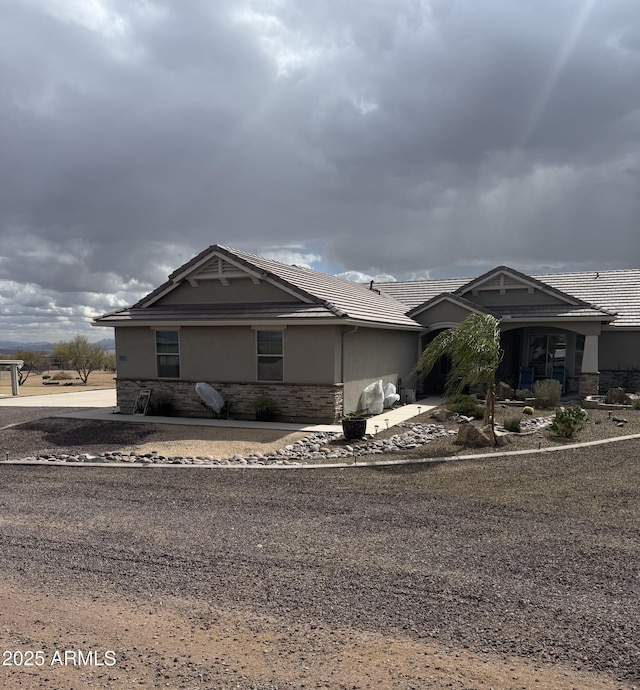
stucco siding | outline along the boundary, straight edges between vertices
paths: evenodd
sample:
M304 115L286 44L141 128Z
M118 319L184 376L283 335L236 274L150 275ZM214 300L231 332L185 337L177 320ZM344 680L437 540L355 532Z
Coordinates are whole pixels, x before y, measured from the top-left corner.
M254 284L249 278L230 280L227 287L217 280L201 280L195 287L185 281L159 300L157 304L167 305L178 304L203 304L271 302L300 302L291 294L265 281Z
M443 301L418 314L414 317L416 321L426 326L442 324L460 323L472 313L467 309L448 301Z
M147 327L130 327L126 328L115 328L116 355L117 375L126 378L133 377L150 378L157 377L155 351L155 332Z
M181 378L207 381L211 379L221 381L256 381L256 358L255 331L248 326L233 327L185 327L180 330L180 348Z
M561 320L537 322L534 324L507 320L505 319L501 321L501 330L506 331L524 328L538 332L551 332L566 331L578 333L585 335L598 335L601 330L601 326L600 322L579 322L568 320Z
M257 362L256 329L248 326L184 327L179 329L180 369L180 378L185 380L220 381L226 382L235 381L257 382ZM337 326L289 326L283 330L283 368L284 382L300 384L334 384L340 381L339 369L335 363L339 356L340 335ZM148 379L157 377L155 343L155 331L147 327L116 328L116 348L118 376L129 379L141 378Z
M335 326L303 326L299 327L287 327L284 336L284 371L285 381L302 384L311 383L337 383L340 379L336 375L335 361L339 354L339 329Z
M599 370L632 369L640 369L640 332L632 331L623 332L615 331L603 331L600 336L599 341Z
M344 381L344 407L346 412L362 408L361 395L363 389L375 380L382 379L383 384L390 383L396 385L400 377L404 387L414 386L414 378L412 372L418 358L418 335L413 332L389 331L378 329L361 328L354 333L345 334L343 341Z

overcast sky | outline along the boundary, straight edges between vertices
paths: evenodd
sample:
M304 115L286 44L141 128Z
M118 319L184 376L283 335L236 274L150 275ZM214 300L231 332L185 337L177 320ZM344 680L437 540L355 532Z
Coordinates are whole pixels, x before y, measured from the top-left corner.
M472 277L500 263L529 272L640 267L640 2L631 0L0 0L0 340L61 340L81 332L96 341L112 332L88 327L91 317L132 303L165 280L168 273L208 245L218 243L348 276Z

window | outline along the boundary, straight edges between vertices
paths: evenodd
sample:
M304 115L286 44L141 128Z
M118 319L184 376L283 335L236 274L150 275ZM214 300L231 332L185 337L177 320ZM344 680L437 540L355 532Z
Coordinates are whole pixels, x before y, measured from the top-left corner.
M179 336L178 331L159 331L156 331L157 374L159 378L180 378L179 340Z
M260 381L283 381L283 331L263 331L261 330L257 332L257 379Z

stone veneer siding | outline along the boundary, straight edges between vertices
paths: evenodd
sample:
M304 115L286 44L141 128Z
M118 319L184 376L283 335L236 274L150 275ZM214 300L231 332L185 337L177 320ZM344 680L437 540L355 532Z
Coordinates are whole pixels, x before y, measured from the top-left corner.
M604 370L600 372L600 382L599 386L601 394L606 394L610 388L616 388L620 387L625 389L629 393L640 392L640 370L634 369L625 369L623 370Z
M333 423L343 416L343 384L328 385L324 384L254 383L223 383L209 382L230 405L230 416L240 419L256 419L252 401L264 395L271 398L277 403L280 413L277 418L282 421ZM195 381L142 379L126 379L116 378L117 401L121 414L131 414L140 391L144 389L151 389L151 404L155 393L170 397L175 407L177 416L190 417L209 417L213 414L201 402L195 391Z
M599 394L600 373L581 373L579 381L579 395L582 397Z

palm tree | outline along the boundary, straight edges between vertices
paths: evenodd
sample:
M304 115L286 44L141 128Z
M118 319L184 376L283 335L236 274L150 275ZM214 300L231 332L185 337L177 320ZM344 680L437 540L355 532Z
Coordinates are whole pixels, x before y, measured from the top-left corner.
M485 412L484 423L490 425L493 439L496 443L495 428L495 391L497 370L503 354L500 348L500 332L499 321L491 315L472 314L454 328L442 331L425 348L418 362L417 369L421 371L423 376L427 375L442 356L448 356L451 361L451 367L447 379L445 389L447 394L459 393L466 385L481 384L486 387Z

